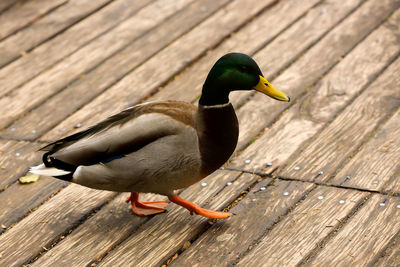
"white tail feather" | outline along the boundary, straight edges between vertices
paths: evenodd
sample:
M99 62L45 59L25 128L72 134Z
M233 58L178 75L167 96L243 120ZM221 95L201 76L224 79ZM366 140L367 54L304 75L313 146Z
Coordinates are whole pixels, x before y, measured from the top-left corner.
M40 165L33 167L30 168L29 172L31 172L33 174L37 174L47 176L59 176L69 174L72 172L68 171L67 171L51 167L52 168L47 168L44 164L40 164Z

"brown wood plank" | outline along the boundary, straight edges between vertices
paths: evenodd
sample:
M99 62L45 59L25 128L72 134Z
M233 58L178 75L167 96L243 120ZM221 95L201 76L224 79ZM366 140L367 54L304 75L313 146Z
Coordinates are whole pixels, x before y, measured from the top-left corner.
M263 2L254 0L248 1L239 0L231 3L214 14L194 29L186 34L158 53L106 91L76 113L65 120L41 139L44 140L53 140L72 130L77 130L72 127L78 123L85 125L90 125L123 109L127 106L133 103L137 103L142 99L147 96L162 84L187 65L187 63L195 59L215 44L219 42L237 28L266 7L276 1L272 0ZM185 59L188 61L176 61L177 58ZM214 27L218 24L218 30Z
M365 146L358 152L334 178L331 183L348 187L382 191L382 190L387 191L388 183L392 181L392 185L389 185L390 188L400 187L400 180L395 176L396 172L400 167L400 146L399 142L400 130L399 124L400 120L400 109L393 116Z
M64 5L37 21L28 27L22 29L6 39L0 42L0 67L1 67L25 54L36 46L42 43L56 34L64 30L85 17L97 9L113 0L90 1L92 0L70 0ZM0 1L1 3L5 1Z
M400 66L400 59L397 59L394 63L358 97L354 101L350 106L347 106L345 110L336 117L334 121L322 130L309 146L303 149L283 170L279 175L283 177L295 177L300 179L324 181L329 180L335 173L338 167L345 162L348 157L357 150L357 149L382 121L399 106L400 92L398 88L400 85L400 77L396 74ZM319 175L320 170L324 172Z
M169 0L164 2L160 8L156 1L141 10L133 17L125 21L107 33L94 40L41 75L38 76L20 88L14 90L9 94L0 98L0 128L5 127L28 110L38 105L49 97L65 87L69 83L79 78L79 76L99 64L107 58L120 50L150 29L161 23L170 16L182 9L194 0ZM155 8L158 8L160 12L154 13ZM12 109L10 106L12 102Z
M352 14L347 17L321 40L292 65L271 82L274 86L286 93L294 100L299 96L305 93L311 87L331 68L336 64L339 58L345 55L364 38L392 12L393 8L400 5L400 1L392 1L388 0L382 1L377 0L366 2ZM239 113L246 114L246 118L240 120L242 130L240 134L239 138L247 143L251 142L256 135L275 120L276 116L288 106L276 101L268 101L264 95L256 94L253 100L246 103L239 112L238 116L242 116ZM266 70L269 66L269 57L265 56L260 65ZM274 49L269 51L266 55L275 53ZM370 14L368 17L364 14ZM326 9L328 13L330 9Z
M400 215L400 208L396 207L400 204L400 198L389 197L375 194L371 198L344 226L324 247L316 257L310 261L310 266L326 266L327 264L333 266L366 266L373 261L376 256L391 240L400 230L400 223L398 219Z
M0 266L20 266L29 261L43 250L48 247L70 228L79 223L79 220L83 218L93 209L101 205L109 198L115 194L107 191L92 190L78 185L70 185L59 193L49 201L39 207L37 210L26 217L13 227L0 236L0 254L3 256L0 259Z
M129 0L127 1L115 1L103 9L97 12L93 15L78 23L53 39L41 45L26 55L13 62L0 70L0 79L2 82L2 86L0 89L0 97L8 93L13 89L22 85L40 73L48 69L57 62L74 52L81 47L95 38L108 31L120 23L133 15L151 0Z
M28 25L38 19L42 16L56 8L66 3L69 0L43 0L39 1L26 1L22 3L13 6L4 13L0 15L0 40L1 40L12 34L22 28Z
M388 26L399 20L400 12L396 12L390 20L378 28L353 50L314 86L310 93L300 100L281 116L277 122L241 153L240 157L232 161L231 167L264 173L269 172L279 165L283 164L303 143L314 135L355 97L368 85L374 77L384 70L398 54L400 49L396 42L398 31ZM251 113L242 111L251 109L245 106L237 112L241 122L254 119L253 113L258 110L255 106ZM300 84L303 76L297 75L296 67L293 73L288 71L284 74L287 78L295 76L300 78L295 83ZM267 162L273 163L273 168L263 169ZM356 68L360 71L351 75L346 75ZM257 121L266 116L266 114L260 114ZM277 84L284 86L283 82Z
M41 176L37 182L28 184L21 184L18 182L11 185L4 191L0 193L0 203L2 203L0 209L0 224L8 227L18 221L48 198L55 192L67 184L63 182L63 181L48 177ZM0 228L0 234L6 229Z
M128 241L131 237L147 240L148 246L145 247L134 245L136 252L130 247L130 253L134 254L143 248L142 252L134 257L144 257L141 254L154 248L155 257L147 256L140 260L132 259L127 260L123 265L129 265L129 263L139 264L143 266L155 266L157 261L164 260L169 257L169 253L174 253L173 249L178 247L181 242L185 242L184 238L192 237L198 231L205 226L205 218L198 216L190 216L188 211L174 204L169 205L167 213L157 215L146 219L130 215L129 206L121 200L125 198L117 198L101 211L93 216L93 219L86 222L46 254L35 264L42 266L57 261L68 263L75 265L85 265L109 252L113 247L130 235ZM204 180L207 184L204 188L200 184L196 184L183 191L181 196L200 205L202 205L221 190L227 182L239 176L239 172L218 171ZM157 248L157 244L167 240L171 242ZM194 231L182 231L194 225ZM135 232L134 231L140 224L146 222L140 229ZM118 245L116 250L124 249L125 245ZM156 195L149 199L162 199ZM110 208L114 213L106 214ZM145 263L149 261L154 261L149 265ZM245 180L250 180L247 174ZM66 250L70 256L65 256ZM89 238L85 237L88 235L92 236ZM87 252L81 254L82 250ZM133 219L131 223L129 219ZM123 209L124 211L118 212Z
M201 93L202 85L209 71L214 63L224 54L234 51L239 51L248 55L252 55L267 43L278 35L282 36L286 33L280 33L292 23L304 16L306 12L319 1L313 0L302 1L302 5L296 5L290 0L283 0L265 11L244 27L239 31L235 33L213 50L207 52L207 54L192 66L176 77L158 92L148 99L149 101L171 99L189 102L193 102ZM232 97L236 92L231 93L231 102L235 105L238 97ZM248 95L243 92L238 92L239 95ZM277 65L272 70L279 69ZM270 74L270 70L263 74ZM294 46L293 51L298 51ZM306 38L305 42L309 41Z
M90 72L83 77L74 82L61 92L43 103L37 108L13 124L5 131L1 135L6 138L16 138L33 140L44 134L52 127L56 126L60 121L74 112L120 79L158 51L165 47L181 35L186 32L199 23L219 8L225 5L228 1L201 0L195 2L169 19L167 23L163 23L157 27L147 32L137 40ZM65 99L69 99L68 105L65 105Z
M173 262L170 266L226 266L235 261L238 256L247 250L252 243L262 237L265 232L272 227L278 221L281 216L285 215L294 204L300 200L305 193L313 187L311 183L295 182L291 182L278 180L269 186L271 180L267 179L259 183L231 210L235 215L225 223L218 223L214 225L204 234L198 239ZM286 192L290 193L286 197Z
M240 259L237 266L294 266L302 261L305 256L309 253L329 234L340 224L341 220L345 219L357 205L362 202L367 193L351 190L326 187L319 187L309 194L306 199L287 215L250 250L250 252ZM340 204L341 199L344 203Z
M34 143L21 141L17 142L13 146L5 148L1 154L0 161L0 171L1 175L0 184L0 191L4 190L13 183L28 170L28 167L38 162L40 156L34 153L41 145Z
M88 219L85 223L81 225L49 251L45 253L30 266L50 266L56 263L60 266L86 266L92 261L100 260L110 249L122 242L122 240L132 233L140 226L152 217L143 217L135 216L128 205L125 202L129 194L121 194L104 207L92 217ZM143 196L143 193L139 199L149 201L162 200L163 198L157 195Z

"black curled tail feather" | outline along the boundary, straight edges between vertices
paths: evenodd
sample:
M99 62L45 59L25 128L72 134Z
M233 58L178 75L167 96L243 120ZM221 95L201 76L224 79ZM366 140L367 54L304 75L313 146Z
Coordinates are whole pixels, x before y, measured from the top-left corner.
M55 176L53 177L66 181L71 181L73 177L73 173L77 170L77 166L68 163L57 159L51 156L52 152L47 152L43 154L42 160L43 162L46 167L49 168L53 167L59 169L67 171L70 171L71 173L65 175Z

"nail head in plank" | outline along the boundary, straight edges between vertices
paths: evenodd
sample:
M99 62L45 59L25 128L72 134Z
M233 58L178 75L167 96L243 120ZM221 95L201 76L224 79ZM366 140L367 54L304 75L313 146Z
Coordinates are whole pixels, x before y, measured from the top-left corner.
M366 266L373 261L376 256L391 240L400 230L400 223L398 219L400 215L400 209L396 207L399 203L399 198L383 196L375 193L371 198L343 227L323 248L309 264L317 266L323 266L327 264L333 266L347 266L351 265L362 266ZM383 206L379 204L384 203L386 204Z

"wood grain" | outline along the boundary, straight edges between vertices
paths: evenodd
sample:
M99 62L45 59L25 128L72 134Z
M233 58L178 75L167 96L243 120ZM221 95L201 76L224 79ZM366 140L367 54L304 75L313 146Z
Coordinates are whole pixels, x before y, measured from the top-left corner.
M240 255L246 251L252 243L263 236L267 229L272 228L275 222L289 210L305 193L313 187L312 184L300 182L291 182L278 180L269 186L271 180L267 179L257 184L239 204L229 211L235 214L227 223L222 224L218 223L214 225L198 239L173 262L170 266L226 266L233 262ZM289 192L289 196L285 196L283 192Z
M396 172L400 167L400 152L399 143L400 129L399 125L400 119L400 109L393 116L365 146L358 152L334 178L331 183L348 187L382 191L382 190L387 191L386 185L396 173ZM390 185L391 188L400 186L400 179L393 179L394 185Z
M65 89L53 97L47 100L38 107L3 131L2 135L6 138L22 138L30 140L34 140L47 132L50 128L55 126L68 116L86 104L96 96L111 86L128 73L137 67L158 51L162 49L203 20L222 6L228 1L221 1L203 0L195 2L169 19L167 23L162 23L155 28L148 31L115 55L108 59L99 66L71 84ZM64 99L70 99L67 106Z
M398 233L397 236L392 243L381 255L381 257L377 258L377 261L373 263L375 265L373 266L386 267L396 267L400 265L400 236Z
M12 8L12 5L16 4L21 0L3 0L1 1L0 2L0 13L10 8L11 6Z
M271 0L263 2L254 0L248 1L239 0L231 3L214 14L195 28L152 57L144 64L134 70L109 89L80 110L65 120L46 135L41 138L41 140L54 140L59 138L67 132L74 130L73 126L79 123L85 126L93 124L125 108L130 105L139 103L140 100L147 96L176 73L186 66L188 62L192 61L211 47L227 36L238 27L275 0ZM59 131L64 128L67 131Z
M43 0L39 1L27 1L20 5L15 5L2 14L0 16L0 23L1 27L0 34L0 41L10 35L22 28L33 22L52 10L66 3L68 0Z
M22 29L0 42L0 67L2 67L8 63L20 57L35 47L44 42L58 33L66 29L80 20L84 18L97 9L109 3L111 0L92 1L88 0L71 0L69 1L52 12L43 17L28 27Z
M209 71L215 62L224 54L234 51L239 51L248 55L252 55L261 48L279 35L292 23L303 16L310 8L319 1L313 0L302 1L302 5L294 5L291 0L284 0L267 9L239 31L234 33L227 39L217 47L212 50L208 51L206 55L189 68L177 76L158 92L149 98L148 101L171 99L189 102L193 102L201 93L202 85ZM232 103L236 106L239 96L243 96L248 95L243 92L238 92L238 96L230 99ZM231 95L236 95L234 91ZM295 47L291 48L296 51ZM270 70L264 70L269 72Z
M3 256L0 259L0 265L5 266L20 266L30 260L42 251L43 247L47 248L70 228L75 225L79 224L79 220L83 219L91 210L97 208L115 193L90 189L77 185L72 184L63 190L13 227L0 236L0 254Z
M55 192L67 184L63 182L63 181L48 177L41 176L37 182L28 184L15 183L11 185L4 191L0 193L0 203L2 203L0 210L0 224L4 225L7 227L17 222L30 212L41 204ZM6 229L0 228L0 234Z
M352 153L354 153L357 149L385 118L391 114L400 104L400 92L398 88L400 85L400 77L395 74L400 66L400 59L397 59L394 63L358 97L326 127L322 130L309 146L302 149L301 153L290 162L279 175L283 177L295 177L299 179L325 181L331 178L335 173L338 167L340 167ZM300 170L294 170L297 165ZM323 174L317 174L323 170Z
M307 51L295 62L281 73L277 78L272 81L275 87L286 93L294 100L306 92L311 87L331 68L344 56L349 52L392 12L394 7L399 5L400 1L395 2L387 0L383 1L367 1L353 13L347 17L321 40ZM239 138L246 143L251 142L256 135L275 120L277 115L287 108L287 104L283 104L277 101L268 101L266 96L256 93L254 99L245 104L238 113L239 117L244 116L240 119L241 129ZM268 56L261 63L264 69L268 69ZM268 54L273 54L275 50L269 50ZM326 12L328 13L330 9L326 8ZM367 18L364 14L370 14ZM328 15L326 13L320 16Z
M240 259L237 266L294 266L302 261L303 258L309 253L346 217L358 203L362 202L367 193L352 190L324 187L318 187L316 190L312 191L302 203L298 205L287 215L269 232L258 242L250 252ZM345 200L343 204L338 203L341 200ZM321 195L324 199L318 199ZM319 267L324 265L315 265Z
M131 18L126 20L109 32L101 36L97 39L91 42L44 73L38 76L20 88L14 90L9 94L0 98L0 128L6 126L25 112L41 103L50 96L56 93L71 82L118 51L144 33L160 23L173 14L183 8L193 0L169 0L163 2L163 6L159 7L156 2L140 10L136 15ZM158 8L160 12L154 13L154 8Z
M391 240L400 230L400 223L398 219L400 215L400 210L397 206L400 202L399 198L390 197L374 194L371 198L348 222L324 247L321 252L317 254L316 258L310 262L310 266L323 266L327 264L334 266L347 266L351 265L358 266L367 266L375 257Z
M396 12L389 21L377 29L355 48L315 85L309 93L301 99L279 118L277 122L269 128L241 153L240 157L232 161L230 167L263 173L267 173L285 162L301 145L315 134L367 86L371 83L372 79L386 68L389 63L398 55L400 49L396 42L398 31L388 26L399 20L400 12ZM255 118L259 121L268 114L252 116L258 110L255 104L252 113L246 112L239 110L238 115L242 123ZM267 162L273 163L273 167L263 168ZM354 69L360 69L355 73L348 75ZM246 163L246 159L251 161Z
M175 254L183 245L187 241L194 237L206 227L207 223L207 219L200 216L189 216L189 212L181 207L174 205L168 209L168 213L158 215L148 221L143 229L134 233L122 243L114 250L109 253L99 264L99 266L109 266L130 265L140 263L140 266L158 266L164 263L167 259ZM233 181L241 174L237 172L225 171L218 171L203 180L208 185L203 187L199 184L195 184L185 190L181 193L181 197L202 206L209 201L213 202L219 198L216 194L224 187L228 181ZM239 184L230 186L236 196L230 196L231 199L237 197ZM244 173L241 177L246 181L258 179ZM146 246L137 246L137 244L142 244L146 242ZM229 223L229 219L220 223ZM218 209L223 207L219 206Z
M124 239L135 231L151 217L140 217L133 214L129 205L124 202L129 194L121 194L104 207L92 217L91 217L61 241L53 248L49 251L43 254L32 266L48 266L56 264L59 266L86 266L92 261L100 260L108 251L123 241ZM148 201L161 200L166 198L156 195L144 196L141 194L140 199Z
M36 143L32 143L22 141L18 142L11 142L16 145L5 147L2 151L0 159L0 171L1 175L0 184L0 191L5 189L14 182L27 171L29 166L32 166L38 162L39 162L39 155L33 152L43 145L40 145ZM10 141L6 142L9 143Z
M92 40L108 31L140 10L143 6L152 0L129 0L127 1L115 1L98 12L70 28L61 34L36 48L29 53L8 65L0 70L0 79L2 82L2 86L0 89L0 97L25 83L42 72L48 69L65 57L71 54Z

